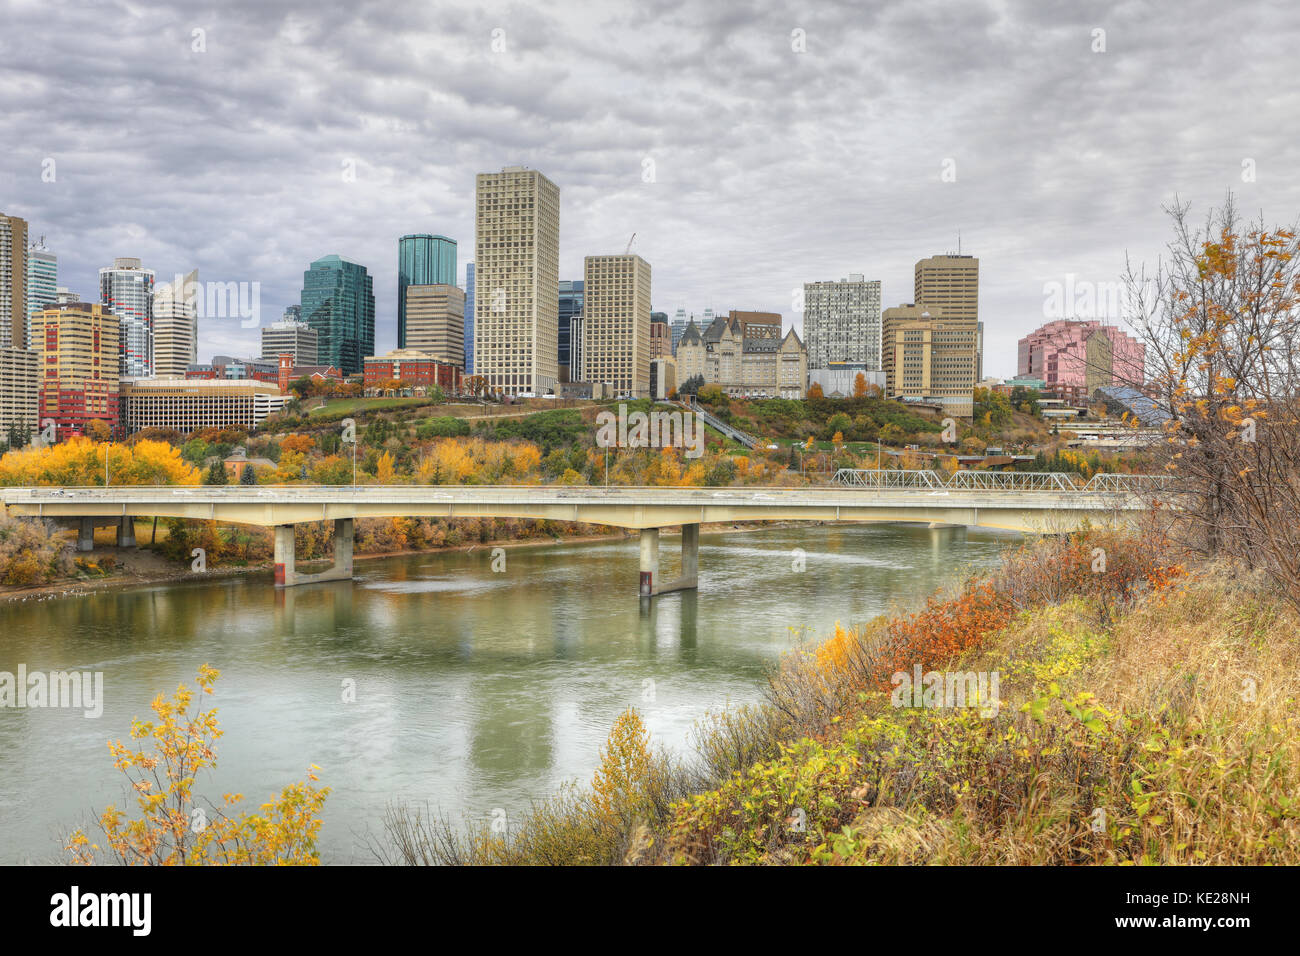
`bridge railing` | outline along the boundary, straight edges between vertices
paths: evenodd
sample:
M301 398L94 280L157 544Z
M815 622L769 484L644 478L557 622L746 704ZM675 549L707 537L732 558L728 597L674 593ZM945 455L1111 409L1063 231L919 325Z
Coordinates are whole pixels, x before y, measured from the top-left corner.
M936 473L925 470L895 470L839 469L832 478L833 483L842 485L875 489L922 489L937 490L946 487L945 479Z
M1071 473L982 471L960 470L949 475L927 470L839 469L832 478L833 484L882 490L908 488L942 490L1039 491L1076 493L1139 494L1172 489L1172 483L1168 476L1100 473L1085 481L1081 476Z

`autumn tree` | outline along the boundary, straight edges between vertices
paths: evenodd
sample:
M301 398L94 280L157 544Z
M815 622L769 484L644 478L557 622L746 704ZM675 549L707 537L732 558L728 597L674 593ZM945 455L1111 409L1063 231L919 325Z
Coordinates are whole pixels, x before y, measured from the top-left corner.
M600 751L600 763L592 779L593 807L597 820L605 826L625 831L650 812L649 790L654 761L650 749L649 734L636 709L629 708L616 719L606 744Z
M853 389L853 397L858 399L865 398L868 393L868 384L864 372L858 372L854 380Z
M199 470L184 459L175 447L163 442L144 440L132 446L110 443L96 443L83 436L42 448L28 448L7 452L0 460L0 485L29 485L82 487L105 484L105 462L108 466L108 481L114 485L193 485L199 483Z
M1267 227L1263 220L1244 224L1230 195L1222 207L1210 210L1200 227L1193 224L1185 203L1167 208L1175 234L1153 275L1130 264L1125 276L1131 322L1145 347L1145 376L1126 383L1147 393L1155 414L1165 418L1163 439L1153 449L1163 470L1173 478L1176 508L1172 528L1184 545L1268 570L1300 604L1300 309L1300 244L1295 226Z
M170 700L159 694L152 703L155 721L132 720L130 746L119 740L108 743L115 767L126 777L140 815L133 820L114 805L107 807L98 820L105 846L98 845L81 828L73 832L66 847L74 863L93 864L103 855L118 865L314 865L320 863L316 842L322 821L319 816L330 788L315 787L317 766L312 765L305 781L290 785L251 814L235 812L243 796L228 793L219 804L202 800L195 792L196 778L216 763L215 742L221 735L215 710L194 706L195 692L181 684ZM203 664L196 679L201 695L210 695L220 672Z

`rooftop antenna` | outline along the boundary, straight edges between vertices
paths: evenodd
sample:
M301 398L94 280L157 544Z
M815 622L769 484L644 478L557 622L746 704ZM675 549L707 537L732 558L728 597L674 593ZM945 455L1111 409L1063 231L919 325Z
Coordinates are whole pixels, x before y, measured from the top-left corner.
M961 256L961 243L960 228L957 232L958 242L958 255Z

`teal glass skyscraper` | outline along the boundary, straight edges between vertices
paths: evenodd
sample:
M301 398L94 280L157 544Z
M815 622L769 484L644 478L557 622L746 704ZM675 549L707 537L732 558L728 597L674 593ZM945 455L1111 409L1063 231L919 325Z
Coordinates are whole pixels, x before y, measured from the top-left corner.
M358 374L363 370L363 359L374 354L375 308L372 278L365 267L336 255L330 255L314 261L305 273L301 301L301 319L318 332L318 360L320 364L336 366L343 374Z
M457 285L457 241L443 236L424 234L402 236L399 243L398 282L398 348L406 348L406 290L409 285L432 285L436 284Z

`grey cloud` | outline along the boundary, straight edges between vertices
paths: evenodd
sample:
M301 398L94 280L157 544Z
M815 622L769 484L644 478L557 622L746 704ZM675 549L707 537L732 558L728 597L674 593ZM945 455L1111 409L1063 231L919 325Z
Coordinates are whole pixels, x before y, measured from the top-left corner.
M886 305L911 301L914 260L961 245L981 258L987 370L1013 373L1016 339L1043 320L1043 284L1072 273L1100 282L1114 279L1127 252L1151 260L1167 237L1160 206L1179 194L1203 207L1233 188L1243 206L1288 223L1300 208L1291 131L1300 105L1292 74L1300 11L1270 4L1013 2L831 3L322 3L309 7L277 2L61 4L0 0L0 209L25 216L60 255L61 282L91 296L97 269L118 255L138 255L163 276L197 267L204 278L261 282L267 319L296 298L308 262L335 251L367 264L375 277L381 349L395 342L395 239L406 231L437 231L459 239L462 263L472 258L474 174L519 162L541 169L562 187L562 274L579 278L584 254L622 249L631 233L654 269L655 308L772 308L798 324L790 295L802 282L860 272L882 280ZM254 350L256 333L216 325L203 331L201 354ZM207 30L207 53L190 52L193 29ZM57 160L58 182L41 182L41 163ZM1090 52L1095 28L1106 29L1107 52ZM957 182L940 182L943 160L956 161ZM795 28L807 31L807 53L790 49ZM506 30L507 52L490 51L495 28ZM357 183L341 180L344 159L357 161ZM1242 182L1241 161L1256 162L1257 182ZM655 162L656 182L641 181L645 158Z

